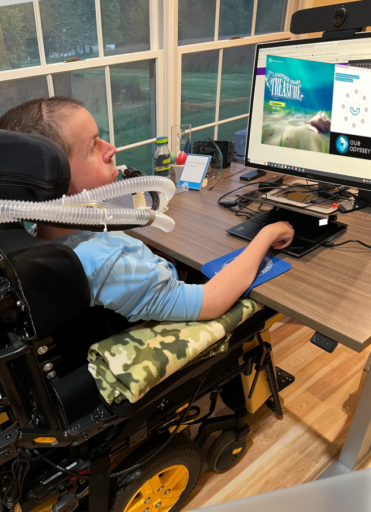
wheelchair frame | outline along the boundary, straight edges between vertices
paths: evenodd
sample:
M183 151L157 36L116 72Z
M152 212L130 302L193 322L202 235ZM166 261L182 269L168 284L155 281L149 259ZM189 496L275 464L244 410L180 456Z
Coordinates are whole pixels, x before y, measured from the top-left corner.
M66 512L75 509L90 490L90 512L108 510L110 473L128 471L125 461L129 455L131 460L140 446L152 439L156 439L156 450L169 439L169 435L175 435L191 423L201 423L195 441L200 450L214 431L236 431L234 451L241 451L248 433L246 401L243 394L238 402L229 399L228 386L236 382L239 376L254 376L250 395L254 392L260 373L265 371L272 396L268 401L264 399L276 414L282 414L275 371L272 361L270 344L258 334L282 316L266 309L269 322L261 316L252 326L240 325L230 339L230 350L177 372L178 379L172 379L141 408L139 402L133 415L122 414L122 407L115 405L111 407L102 401L91 413L68 425L51 384L55 376L52 360L45 360L45 355L55 344L52 337L36 338L28 304L17 276L6 256L0 253L0 263L4 279L8 280L8 292L0 301L1 336L0 353L0 512L7 509L26 512L43 512L51 509ZM197 400L210 393L210 411L202 418L193 415L180 421L180 411L187 407L187 414ZM39 483L31 485L26 481L17 483L13 463L29 461L31 477L35 477ZM235 413L211 419L218 394ZM19 501L4 502L10 487L16 495L21 490ZM254 341L251 350L243 351L241 347Z

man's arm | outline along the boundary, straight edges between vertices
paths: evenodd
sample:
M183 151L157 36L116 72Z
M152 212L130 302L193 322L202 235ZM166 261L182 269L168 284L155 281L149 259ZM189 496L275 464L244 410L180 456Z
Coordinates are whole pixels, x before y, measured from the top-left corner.
M197 318L198 321L218 318L226 312L235 302L249 287L255 279L260 265L267 251L271 246L275 249L282 249L290 245L293 238L294 232L291 226L284 221L264 227L248 246L235 260L230 263L211 279L207 284L203 285L204 293L203 300L200 312Z

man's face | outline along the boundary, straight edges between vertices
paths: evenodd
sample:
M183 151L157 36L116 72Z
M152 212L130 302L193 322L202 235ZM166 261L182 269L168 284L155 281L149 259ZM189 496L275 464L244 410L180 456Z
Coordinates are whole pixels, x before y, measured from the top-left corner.
M84 189L88 190L114 182L119 174L112 159L116 152L116 148L107 142L99 138L99 134L97 126L94 120L90 114L86 109L79 107L72 115L68 121L64 123L63 133L69 142L72 149L69 159L71 170L71 180L68 195L71 195L82 192Z

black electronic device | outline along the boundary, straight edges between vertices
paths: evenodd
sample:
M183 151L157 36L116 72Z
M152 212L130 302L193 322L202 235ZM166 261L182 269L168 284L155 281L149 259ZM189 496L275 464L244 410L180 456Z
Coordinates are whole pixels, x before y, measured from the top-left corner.
M263 181L258 183L259 190L260 189L262 189L263 193L266 193L272 190L277 189L277 185L282 184L284 176L282 175L271 175L269 178Z
M267 172L256 169L254 169L240 176L240 180L245 181L251 181L263 176L267 174L265 173Z
M221 151L223 156L223 168L224 168L228 167L233 160L235 152L235 143L236 142L228 140L230 141L215 141L215 142Z
M317 332L312 336L310 342L329 353L332 353L338 345L338 342L335 341Z
M235 146L234 141L213 141L209 138L201 141L197 141L193 142L192 153L195 154L211 155L211 166L214 167L219 168L221 164L219 152L216 150L215 145L217 145L221 152L223 160L222 165L222 169L229 167L229 166L233 159L235 150Z
M354 28L359 29L371 25L371 2L363 0L364 1L342 3L315 8L305 9L300 10L294 13L291 19L290 31L294 34L302 34L314 32L333 32L332 37L336 37L336 32L348 30L355 32Z
M259 214L252 218L227 230L227 233L250 241L266 226L280 221L289 222L293 227L295 231L295 235L291 245L280 252L282 252L298 258L303 256L320 246L325 242L331 241L341 235L346 229L348 225L333 220L336 216L329 218L307 212L306 213L297 211L284 206L280 206ZM265 205L266 201L260 201Z
M367 83L371 61L371 33L355 31L371 24L371 3L364 0L299 11L292 17L291 31L296 34L324 31L323 37L257 44L251 90L250 113L246 140L245 165L266 171L272 171L320 182L319 191L327 183L359 189L359 198L371 203L371 138L366 117L371 107L371 97Z
M340 203L338 208L339 212L344 213L348 213L357 210L365 208L369 205L368 204L367 202L357 198L355 198L350 200L344 201Z

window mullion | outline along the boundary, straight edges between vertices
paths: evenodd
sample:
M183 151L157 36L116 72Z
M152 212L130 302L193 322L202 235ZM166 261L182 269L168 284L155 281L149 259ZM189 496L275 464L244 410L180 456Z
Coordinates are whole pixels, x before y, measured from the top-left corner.
M181 61L178 49L178 0L168 0L164 2L164 39L163 62L163 89L164 133L170 135L172 126L179 124L180 116L181 92L181 72L178 70L181 69Z
M163 57L161 54L156 61L156 115L156 120L157 134L166 133L165 127L164 110L164 70Z
M104 57L104 52L103 35L102 24L101 7L100 0L95 0L96 18L97 37L99 57L102 58Z
M114 126L113 113L112 99L111 86L111 81L110 70L109 66L106 66L105 69L106 89L107 99L107 103L108 121L109 125L110 143L115 146Z
M64 62L49 64L46 66L35 66L31 67L6 70L0 72L0 82L4 81L27 78L38 76L45 76L51 73L52 74L77 71L102 67L107 65L111 66L112 65L148 60L157 58L162 54L162 50L156 51L141 52L134 54L123 54L100 58L94 58L70 62Z
M149 6L150 10L150 50L159 50L159 7L158 0L149 0L150 4Z
M215 121L216 125L215 123L214 139L216 140L218 135L218 130L219 112L220 104L221 82L222 76L223 54L223 50L222 48L219 52L218 72L217 85L216 100Z
M48 74L46 78L47 78L47 83L49 95L49 97L53 97L55 96L54 85L53 78L51 74Z
M233 118L224 119L226 120L221 120L219 121L219 125L226 124L234 121L238 121L238 120L246 118L246 120L249 116L249 114L242 114L242 115L231 117Z
M264 34L252 37L247 37L235 39L223 40L188 45L178 47L178 51L181 55L185 54L217 50L224 48L231 48L239 46L243 46L254 45L259 43L284 40L292 38L292 34L288 32L279 32L275 33Z
M221 0L216 0L215 22L214 41L218 41L219 32L220 14L220 4Z
M252 21L251 33L251 37L255 36L255 28L257 13L258 4L258 0L254 0L253 12Z
M43 66L47 65L46 64L46 59L44 43L43 38L41 18L40 12L39 1L35 1L34 0L33 5L35 20L36 29L40 59L40 64Z

